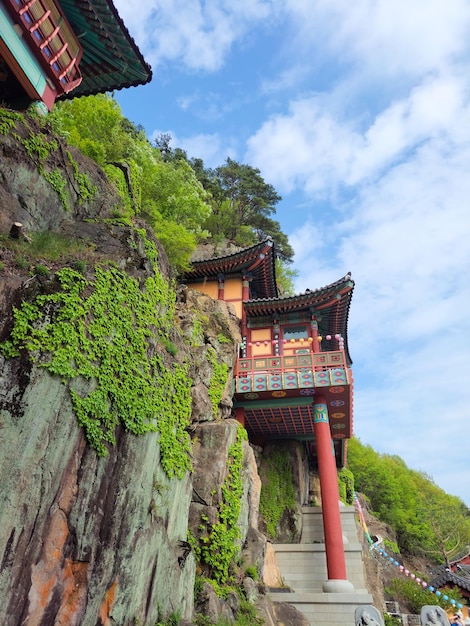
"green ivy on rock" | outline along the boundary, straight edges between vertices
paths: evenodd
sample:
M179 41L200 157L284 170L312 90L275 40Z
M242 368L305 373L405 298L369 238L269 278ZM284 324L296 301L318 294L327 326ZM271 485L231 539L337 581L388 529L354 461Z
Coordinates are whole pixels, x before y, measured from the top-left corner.
M213 374L211 378L208 390L208 394L213 408L214 415L217 416L218 408L227 382L228 374L228 367L226 363L217 361L217 355L215 350L211 347L209 347L207 353L207 358L213 369Z
M32 361L70 384L71 400L80 425L84 428L88 442L101 456L107 453L107 444L114 444L116 428L120 423L128 432L139 435L152 431L158 431L161 454L161 463L167 475L181 478L190 467L189 453L190 443L186 429L190 421L191 407L190 384L187 365L178 363L167 366L158 352L158 344L164 343L173 327L175 294L154 266L154 273L142 283L115 268L96 267L93 280L89 280L72 268L64 268L55 274L61 286L57 292L37 296L32 303L24 302L14 313L14 327L8 340L0 344L0 351L7 357L19 355L25 349ZM146 239L146 249L154 244Z
M260 497L260 512L263 516L265 520L267 528L267 534L271 539L275 539L277 527L286 509L294 510L296 505L295 489L293 480L291 458L289 452L284 450L275 450L268 456L264 458L263 462L266 468L266 480L263 480Z
M204 515L201 520L200 547L194 537L189 538L195 554L196 559L210 566L214 580L221 585L225 584L229 578L229 570L239 550L237 543L240 532L237 524L241 508L241 500L243 493L242 472L243 450L243 440L247 440L247 432L239 425L235 442L229 447L227 462L227 474L221 489L222 497L218 505L218 521L214 524L210 524Z

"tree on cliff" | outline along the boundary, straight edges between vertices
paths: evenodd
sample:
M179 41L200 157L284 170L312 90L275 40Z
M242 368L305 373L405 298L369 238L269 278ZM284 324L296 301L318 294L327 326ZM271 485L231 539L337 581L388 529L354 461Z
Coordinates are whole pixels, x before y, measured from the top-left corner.
M179 148L172 148L170 134L161 134L152 146L143 130L124 117L117 102L108 94L75 99L58 104L49 116L54 128L85 154L93 159L102 167L122 197L124 216L141 215L149 222L165 249L172 265L180 273L188 268L191 254L202 239L230 240L241 246L249 246L269 236L273 238L278 256L278 273L281 289L285 293L292 292L292 279L295 273L286 266L292 262L294 252L278 221L272 218L276 205L282 199L272 185L266 182L258 169L228 158L224 165L208 170L201 159L188 159L186 152Z

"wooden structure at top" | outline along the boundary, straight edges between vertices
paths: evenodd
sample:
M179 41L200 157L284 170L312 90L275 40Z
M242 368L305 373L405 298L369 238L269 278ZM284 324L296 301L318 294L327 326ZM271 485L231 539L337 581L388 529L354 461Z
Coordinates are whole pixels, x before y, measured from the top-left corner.
M328 403L331 433L338 467L345 464L346 440L352 436L353 428L352 402L353 398L353 383L347 336L347 322L354 283L348 275L333 283L315 290L288 297L279 297L275 277L275 252L273 242L268 239L256 245L229 255L194 262L185 279L190 286L216 298L232 303L240 319L243 340L239 348L234 385L234 407L236 415L244 423L251 441L261 444L268 440L293 438L306 441L312 458L316 458L313 406L315 395L321 393Z
M143 58L110 0L0 0L0 102L13 108L24 109L32 102L39 102L50 110L57 99L105 92L146 83L151 79L152 71Z

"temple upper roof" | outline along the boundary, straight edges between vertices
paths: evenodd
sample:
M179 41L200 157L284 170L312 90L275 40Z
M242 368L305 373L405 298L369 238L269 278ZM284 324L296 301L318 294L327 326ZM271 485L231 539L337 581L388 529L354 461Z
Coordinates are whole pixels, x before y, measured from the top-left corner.
M83 49L83 55L80 61L80 69L82 76L82 83L64 98L96 94L148 83L152 77L152 70L146 62L128 31L111 0L59 0L60 6L78 38Z
M243 277L249 278L251 283L251 292L261 298L278 298L275 270L275 251L272 239L268 238L262 242L226 255L196 261L192 262L192 269L185 274L185 280L189 283L201 280L216 280L219 275Z
M336 349L337 344L334 340L335 335L340 334L344 342L344 348L348 362L352 363L349 353L347 332L349 312L354 286L351 276L347 275L335 282L315 290L307 290L302 294L281 298L252 299L243 303L244 308L248 319L255 317L268 316L275 317L305 311L314 316L318 323L318 330L322 340L322 349L328 351Z
M223 255L194 261L191 270L185 274L185 281L189 284L206 280L217 280L219 276L232 277L250 277L250 299L242 303L248 321L254 318L268 317L272 319L284 316L295 317L296 313L307 312L317 320L319 333L322 337L322 350L337 350L337 342L334 335L341 335L348 364L352 363L349 353L347 329L350 305L354 288L354 282L349 274L330 284L314 290L306 290L304 293L286 297L279 297L276 284L275 267L275 248L273 241L269 238L253 246Z

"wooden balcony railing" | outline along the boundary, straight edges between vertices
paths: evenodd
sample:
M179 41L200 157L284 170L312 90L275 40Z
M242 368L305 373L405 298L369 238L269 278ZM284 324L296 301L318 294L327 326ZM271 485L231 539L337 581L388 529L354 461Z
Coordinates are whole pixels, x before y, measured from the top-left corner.
M59 94L68 93L77 87L81 83L82 78L78 65L82 55L82 49L74 33L65 16L53 0L6 0L7 5L17 21L22 27L30 46L37 51L38 58Z
M340 351L315 353L287 356L276 356L245 358L238 358L235 375L235 393L240 394L294 390L306 390L318 387L330 387L350 385L350 371L346 363L344 352Z

